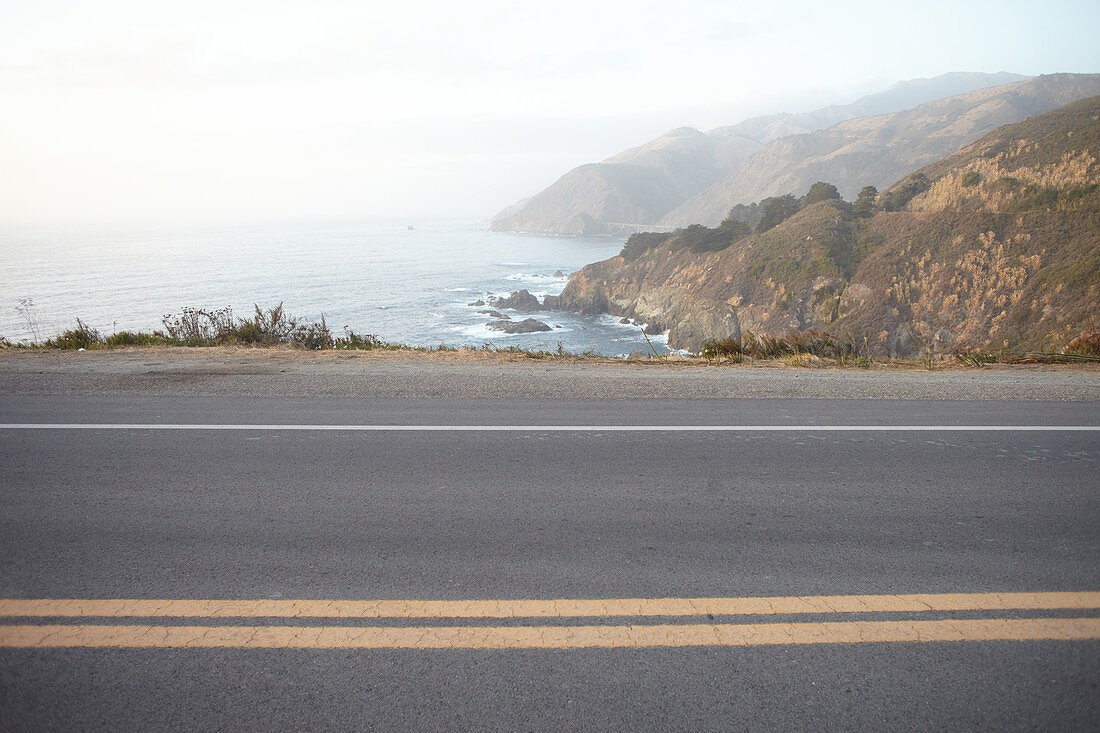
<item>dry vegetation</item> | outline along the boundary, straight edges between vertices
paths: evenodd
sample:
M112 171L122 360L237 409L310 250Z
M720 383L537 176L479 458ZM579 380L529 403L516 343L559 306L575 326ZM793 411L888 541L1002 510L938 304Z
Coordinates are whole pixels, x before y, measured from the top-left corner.
M694 241L707 241L707 252L678 245L679 235L662 235L640 243L628 255L585 267L569 284L560 301L569 308L590 312L607 311L663 326L673 346L698 350L706 344L739 340L748 333L786 339L790 333L821 331L839 342L866 343L865 356L878 359L902 356L933 360L945 354L994 354L1001 359L1020 358L1029 353L1080 352L1081 334L1096 329L1100 313L1100 98L1093 98L999 130L953 156L906 177L872 203L826 200L803 208L773 228L714 246L721 229L689 232Z

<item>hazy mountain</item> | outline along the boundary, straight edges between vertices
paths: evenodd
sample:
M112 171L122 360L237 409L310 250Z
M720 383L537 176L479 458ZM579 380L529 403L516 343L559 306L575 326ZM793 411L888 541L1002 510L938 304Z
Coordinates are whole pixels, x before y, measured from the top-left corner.
M712 136L690 128L679 128L638 147L623 152L600 163L583 165L569 172L546 190L499 213L491 222L494 230L574 234L578 233L601 234L616 230L617 226L652 223L684 201L705 189L761 148L761 144L748 138L730 135Z
M911 355L931 348L941 355L955 349L1054 350L1100 320L1100 99L1100 95L992 132L966 148L899 181L879 197L864 210L833 198L808 204L770 229L753 233L731 221L716 229L694 226L677 233L633 235L620 256L586 266L573 277L555 304L580 312L609 312L668 329L670 346L698 350L707 338L739 338L748 331L777 335L809 329L823 330L878 355Z
M710 134L745 136L762 143L768 143L780 138L820 130L850 119L890 113L911 108L926 102L990 87L1003 85L1025 80L1026 76L1004 72L989 74L985 73L955 72L928 79L917 79L899 82L883 92L865 96L850 104L829 106L812 112L800 114L782 114L753 118L732 126L717 128Z
M781 114L754 118L706 133L690 128L677 128L637 148L629 149L602 162L578 167L538 194L518 202L493 217L492 228L498 230L570 234L582 233L601 234L634 229L643 224L654 224L672 210L729 175L767 143L781 137L815 131L852 118L904 109L925 101L1027 78L1002 72L997 74L953 73L933 78L900 82L882 93L869 95L847 105L835 105L805 114Z
M832 182L846 198L853 196L864 185L884 186L915 169L945 157L1001 125L1016 122L1100 92L1100 75L1058 74L1038 77L1012 84L982 89L929 102L900 112L853 119L816 132L786 137L769 143L718 182L665 215L658 223L671 228L697 223L712 226L721 221L733 205L789 193L803 195L816 180Z

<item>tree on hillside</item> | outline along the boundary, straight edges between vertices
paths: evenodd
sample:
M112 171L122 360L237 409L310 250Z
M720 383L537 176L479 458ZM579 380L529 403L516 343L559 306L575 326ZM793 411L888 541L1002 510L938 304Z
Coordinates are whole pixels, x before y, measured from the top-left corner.
M722 222L716 230L721 232L724 236L732 241L743 239L752 233L752 228L746 223L740 220L730 218Z
M834 200L840 200L841 197L837 188L832 184L823 181L819 181L812 184L806 195L802 198L801 203L802 207L806 207L821 201Z
M748 205L742 204L738 204L732 207L723 223L733 220L739 221L744 223L751 229L755 228L760 219L760 208L758 204L754 202Z
M799 211L799 202L793 195L788 194L783 196L767 198L760 202L761 217L756 229L758 233L766 231L776 226Z
M674 236L675 233L638 232L630 235L619 255L626 260L636 260L647 252L663 244Z
M878 196L878 189L874 186L865 186L859 192L853 206L853 214L858 217L863 218L868 218L872 216L877 209L876 201Z
M928 190L931 186L931 182L925 174L917 172L909 177L906 182L890 193L884 208L888 211L899 211L905 208L913 198Z

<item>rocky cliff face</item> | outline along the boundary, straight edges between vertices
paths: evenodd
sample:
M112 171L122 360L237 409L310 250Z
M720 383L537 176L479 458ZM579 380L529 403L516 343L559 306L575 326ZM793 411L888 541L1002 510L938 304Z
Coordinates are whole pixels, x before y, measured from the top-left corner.
M669 331L669 346L697 351L708 338L738 337L745 331L779 334L812 328L867 342L867 350L878 355L911 355L923 350L946 351L967 346L1016 349L1054 348L1100 318L1100 96L998 130L968 148L901 181L879 199L897 209L862 217L843 201L826 201L809 206L769 231L732 239L718 251L693 251L690 229L638 254L639 250L585 267L571 279L557 305L582 312L608 312L658 324Z
M705 133L689 128L677 128L641 146L629 149L600 163L584 165L574 169L539 194L514 204L495 216L490 227L497 231L523 231L556 234L609 234L652 228L671 212L730 175L768 143L784 137L812 132L857 117L900 110L922 102L1026 78L1011 74L956 74L903 82L882 93L864 97L851 104L830 106L810 113L774 115L752 119ZM981 131L965 141L976 139Z

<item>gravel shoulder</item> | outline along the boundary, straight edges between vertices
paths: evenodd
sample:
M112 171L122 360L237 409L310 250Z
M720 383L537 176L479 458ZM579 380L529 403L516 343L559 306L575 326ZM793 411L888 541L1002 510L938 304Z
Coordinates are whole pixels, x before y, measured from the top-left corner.
M1021 400L1100 401L1100 368L1092 366L993 366L980 369L955 367L931 372L901 365L879 365L870 369L789 368L785 364L710 366L694 361L647 363L559 358L539 360L516 354L476 352L307 352L285 349L155 347L123 350L76 352L0 350L0 394L19 395L52 394L141 394L174 396L498 398L537 397L581 399L638 398L749 398Z

